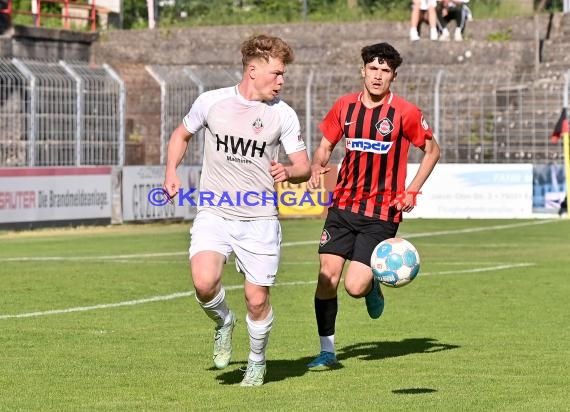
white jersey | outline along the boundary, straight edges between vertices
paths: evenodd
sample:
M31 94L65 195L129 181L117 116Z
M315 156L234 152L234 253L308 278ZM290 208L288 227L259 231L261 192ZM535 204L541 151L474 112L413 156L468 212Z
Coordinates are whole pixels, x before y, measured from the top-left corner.
M240 220L253 220L277 217L276 196L273 177L269 173L272 160L277 160L281 143L287 155L307 149L301 135L299 119L293 109L283 101L276 99L271 102L249 101L239 94L238 87L234 86L210 91L203 93L196 99L187 115L183 118L183 123L188 132L194 135L201 129L205 127L204 157L197 204L199 210L207 210L224 218Z

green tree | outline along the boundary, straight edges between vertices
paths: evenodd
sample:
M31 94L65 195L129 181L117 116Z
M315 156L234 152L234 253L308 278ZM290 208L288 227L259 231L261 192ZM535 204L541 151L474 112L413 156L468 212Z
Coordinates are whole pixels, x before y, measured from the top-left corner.
M148 13L146 1L134 0L123 0L123 29L143 28L148 26Z

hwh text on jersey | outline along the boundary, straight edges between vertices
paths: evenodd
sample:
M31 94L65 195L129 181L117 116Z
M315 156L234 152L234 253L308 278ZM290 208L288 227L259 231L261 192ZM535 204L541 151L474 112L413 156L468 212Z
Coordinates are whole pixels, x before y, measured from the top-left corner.
M394 142L387 142L377 141L365 139L358 139L346 138L346 148L349 150L369 152L377 154L386 154L390 149L393 143Z
M250 150L249 157L255 157L257 153L261 157L263 156L266 145L266 142L263 142L262 145L258 146L258 141L250 139L245 139L241 137L228 136L226 135L222 138L216 134L217 142L217 151L220 151L221 146L224 147L223 151L227 154L230 150L232 154L237 155L247 156Z

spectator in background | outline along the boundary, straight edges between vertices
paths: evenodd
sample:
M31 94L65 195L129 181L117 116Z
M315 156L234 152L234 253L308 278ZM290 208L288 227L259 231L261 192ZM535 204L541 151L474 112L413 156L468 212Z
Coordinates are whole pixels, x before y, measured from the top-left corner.
M423 22L427 22L430 27L430 40L438 40L438 36L436 6L436 0L413 0L412 10L410 24L410 40L415 41L419 40L420 27Z
M439 41L449 41L451 37L447 27L449 22L456 21L455 29L453 37L455 41L463 41L463 35L467 21L472 19L471 11L466 4L470 1L468 0L437 0L436 12L437 12L438 27L441 34L440 33Z

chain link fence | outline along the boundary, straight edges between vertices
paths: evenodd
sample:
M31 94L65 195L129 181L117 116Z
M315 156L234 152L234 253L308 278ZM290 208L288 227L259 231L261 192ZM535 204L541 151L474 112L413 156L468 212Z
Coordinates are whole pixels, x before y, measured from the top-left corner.
M49 62L18 59L0 59L0 166L7 167L110 165L122 165L124 154L124 133L125 89L122 79L108 66L97 66L74 62Z
M161 92L160 164L165 164L168 139L173 130L181 123L183 118L189 112L192 102L203 92L222 87L231 86L237 84L241 77L241 71L224 68L213 69L205 67L179 66L163 66L155 65L146 67L147 70L160 86ZM203 130L190 141L183 164L192 165L198 165L202 163L203 147Z
M568 100L570 71L547 74L514 73L487 66L458 65L452 68L438 68L406 66L401 68L393 85L393 91L419 106L435 133L442 149L442 163L522 163L545 164L562 162L562 144L552 144L549 139L563 106ZM66 62L51 63L13 59L0 59L0 167L37 166L124 165L125 83L110 67ZM292 65L287 69L285 87L281 96L298 114L310 154L316 148L322 138L318 125L339 95L362 90L362 78L358 67L341 65L331 67ZM181 121L198 95L206 90L236 85L241 77L241 68L190 66L153 66L145 67L160 87L160 165L165 163L168 138ZM188 165L201 165L203 152L203 134L191 140L184 162ZM343 146L338 144L331 160L338 163L343 155ZM409 160L416 163L420 158L420 151L412 149Z
M393 91L419 106L435 133L442 149L442 163L526 163L543 164L562 161L562 148L560 144L552 144L549 139L569 91L568 79L570 71L544 75L523 74L461 65L459 69L436 69L409 66L398 71L397 79L393 84ZM318 126L339 95L362 90L362 80L359 68L350 66L314 67L292 65L288 68L282 97L297 112L310 154L322 139ZM169 134L180 122L199 93L206 90L235 85L241 76L237 70L219 69L168 68L152 66L147 69L161 74L163 132L161 138L161 153L165 153ZM185 160L185 164L200 164L202 151L201 138L197 137L190 145ZM339 162L344 154L343 145L337 145L330 161ZM419 150L411 150L410 161L417 162L422 154ZM180 71L171 78L164 74L166 70ZM161 164L166 160L161 155Z

